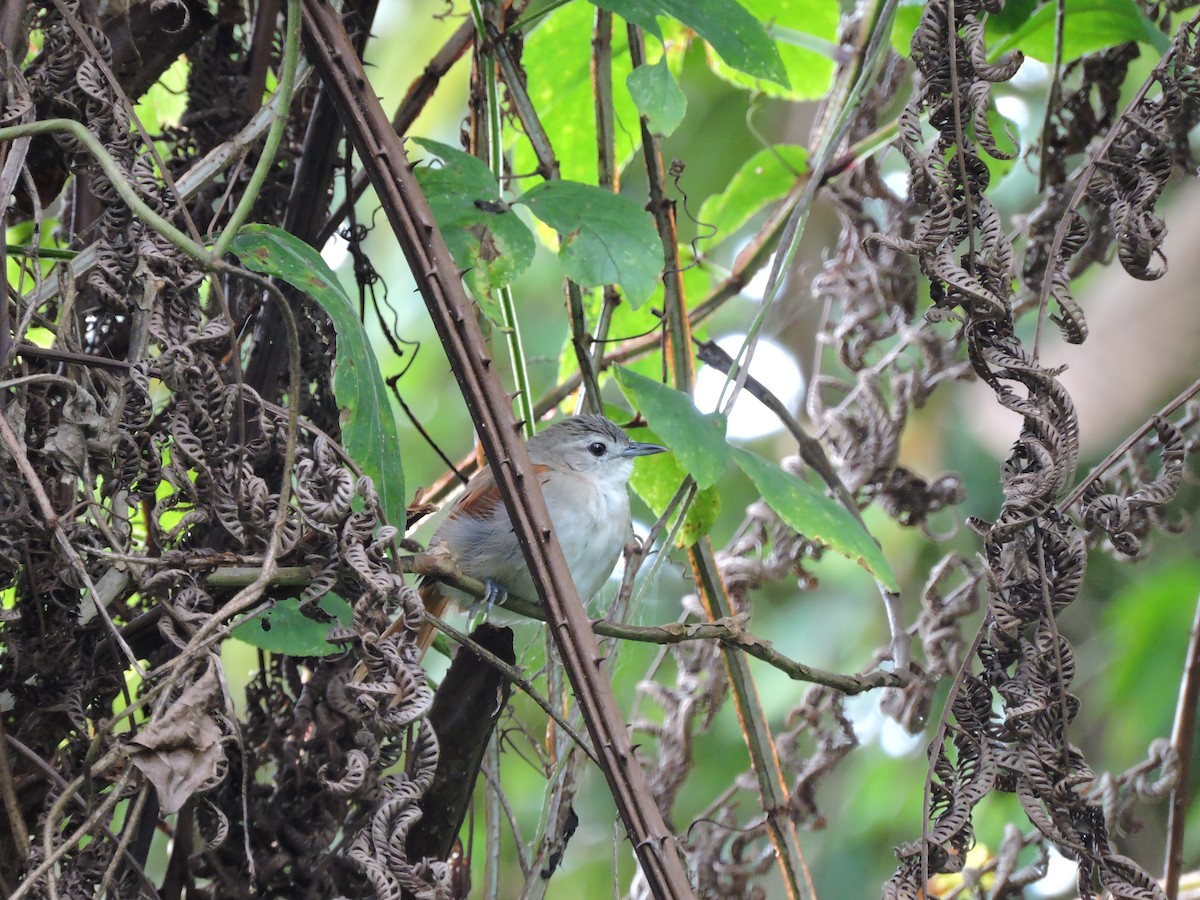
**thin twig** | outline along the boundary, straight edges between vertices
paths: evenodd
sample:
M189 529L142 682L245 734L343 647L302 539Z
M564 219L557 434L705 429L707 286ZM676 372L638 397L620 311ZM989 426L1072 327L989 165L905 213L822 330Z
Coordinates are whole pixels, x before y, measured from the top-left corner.
M674 205L666 196L666 174L659 139L650 129L647 117L643 115L639 119L649 190L649 209L654 218L663 251L664 268L662 273L664 313L663 354L674 388L690 394L694 380L691 328L682 279L683 268L679 254ZM636 68L646 65L644 36L640 27L629 22L627 30L632 65Z
M4 716L0 716L0 794L10 827L16 848L22 859L28 858L31 848L30 840L14 785L12 769L7 751L7 745L4 721Z
M270 127L261 153L249 180L213 248L214 255L219 259L228 251L242 224L247 220L262 188L276 161L275 157L288 124L291 103L296 84L301 27L300 0L288 0L283 60L277 91L282 97L275 118ZM292 395L294 404L296 395Z
M555 722L560 726L594 763L600 766L600 761L584 739L524 675L521 669L510 664L443 620L426 612L425 618L450 638L494 668L515 686L528 696Z
M475 30L473 22L468 18L456 30L425 67L420 76L413 81L392 118L392 126L398 136L406 135L430 98L440 81L471 45ZM319 247L324 245L350 214L351 209L369 185L369 180L365 172L359 172L354 177L346 195L338 206L328 217L319 232L314 245Z
M740 617L728 617L701 623L675 622L652 626L638 626L603 619L591 621L591 630L598 636L651 644L668 645L696 641L715 640L763 661L797 681L821 684L852 695L879 688L903 686L908 681L901 674L879 671L862 676L848 676L805 665L780 654L770 642L746 630ZM402 572L436 578L472 597L483 598L486 592L485 583L464 574L447 558L436 553L398 557L397 568ZM241 566L217 568L206 577L208 585L230 588L256 584L263 580L261 569ZM312 572L308 567L277 567L263 584L299 586L311 582ZM542 605L509 593L503 605L505 610L542 622L548 621L547 611ZM461 644L467 639L440 619L426 614L426 619Z
M822 444L803 429L796 418L773 392L751 375L746 373L744 389L761 402L775 415L797 442L800 458L818 474L846 510L865 528L859 507L829 461ZM728 375L736 365L734 359L721 347L711 340L697 343L697 357L706 364Z
M1167 418L1200 392L1200 377L1187 388L1154 414L1146 423L1130 435L1101 461L1076 487L1066 498L1057 505L1059 512L1064 512L1072 508L1079 500L1090 485L1103 476L1109 468L1143 438L1156 428L1155 422L1156 418Z

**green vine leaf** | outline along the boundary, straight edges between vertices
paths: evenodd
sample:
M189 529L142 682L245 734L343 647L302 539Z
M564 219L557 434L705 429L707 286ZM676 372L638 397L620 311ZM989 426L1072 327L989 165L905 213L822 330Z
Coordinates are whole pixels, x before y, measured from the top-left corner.
M899 591L899 585L887 560L877 542L846 509L807 482L757 455L741 448L730 448L735 462L752 481L766 502L788 526L810 538L825 544L835 552L863 566L890 591Z
M648 213L633 200L591 185L567 181L546 181L527 191L516 202L526 205L536 217L563 235L559 256L568 277L584 287L612 284L621 285L631 305L640 306L653 294L662 270L663 262L658 234Z
M640 113L646 117L650 131L664 137L671 135L683 120L687 105L686 98L670 72L665 57L656 64L640 66L631 72L627 80L627 86Z
M702 414L686 394L625 368L617 367L616 379L629 402L639 411L662 441L675 455L684 472L691 475L701 491L715 485L730 460L729 446L726 442L726 419L718 414Z
M674 18L700 35L729 66L756 78L766 79L786 88L789 84L788 75L779 51L760 21L734 0L610 0L591 0L595 5L608 9L628 22L634 23L661 40L663 36L656 17L663 15Z
M635 467L629 485L656 516L661 516L688 474L677 455L673 452L641 458ZM692 545L710 531L720 511L721 499L716 484L696 492L676 540L676 546L682 549ZM650 429L640 428L630 430L631 437L642 442L666 444L666 440Z
M739 0L749 13L764 24L767 34L774 41L789 81L784 85L751 76L710 55L709 64L714 73L732 84L773 97L795 101L814 99L824 96L832 84L838 50L839 5L825 0Z
M467 272L466 278L474 296L479 299L510 283L527 269L533 259L536 247L534 237L526 226L500 197L500 188L488 166L478 158L443 143L415 136L412 141L441 161L440 165L421 165L414 170L456 265Z
M1065 0L1062 62L1066 64L1087 54L1129 42L1147 43L1161 54L1169 48L1170 40L1141 10L1133 0ZM1049 63L1053 61L1056 41L1056 4L1048 3L1013 21L1012 31L988 50L988 57L993 60L1005 53L1016 49L1037 60ZM995 33L1002 31L1010 20L1003 17L991 30Z
M242 227L229 248L249 270L277 277L316 300L331 318L338 338L333 383L334 396L342 412L342 442L363 473L372 478L387 521L402 529L407 519L404 481L398 427L377 359L357 311L328 265L315 249L277 226L254 224Z
M341 652L341 648L327 641L333 625L311 618L305 614L299 600L295 598L285 598L263 612L249 619L231 630L232 637L267 651L297 657L319 657ZM326 613L334 617L338 625L348 627L353 624L353 608L343 599L333 594L327 594L316 604Z
M738 170L721 193L708 197L702 205L699 214L700 221L716 228L715 242L718 244L732 236L766 205L783 199L797 182L808 170L807 150L801 146L779 144L756 152Z

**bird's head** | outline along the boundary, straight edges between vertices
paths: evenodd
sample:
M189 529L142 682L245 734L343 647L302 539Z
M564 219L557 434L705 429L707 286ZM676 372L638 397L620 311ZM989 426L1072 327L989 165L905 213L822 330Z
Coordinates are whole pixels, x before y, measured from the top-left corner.
M550 426L529 440L529 449L532 460L559 470L572 472L590 477L619 480L623 484L629 480L635 458L667 451L665 447L631 440L626 432L607 418L597 415L580 415L567 418Z

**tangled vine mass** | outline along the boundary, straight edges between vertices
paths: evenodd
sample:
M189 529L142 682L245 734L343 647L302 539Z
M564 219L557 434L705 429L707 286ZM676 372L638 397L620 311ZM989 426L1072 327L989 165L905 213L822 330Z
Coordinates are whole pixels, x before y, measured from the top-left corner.
M38 0L0 22L5 48L41 43L26 60L4 53L0 129L65 118L83 125L91 140L54 126L6 142L0 177L9 226L32 248L47 243L51 209L67 260L13 257L0 334L0 793L0 893L24 896L188 896L453 897L465 892L462 854L410 852L444 749L427 720L435 698L414 643L423 607L397 563L403 523L387 523L375 487L344 453L332 383L333 326L312 301L282 284L198 259L132 209L129 199L202 241L222 232L254 168L232 164L266 132L260 97L285 54L276 5L155 0L104 15L82 0ZM807 416L855 510L873 505L935 544L940 513L957 515L966 493L956 473L918 472L899 460L909 416L944 386L976 377L1022 425L999 475L1004 499L993 521L970 519L980 554L947 553L929 568L916 610L862 668L895 672L880 706L909 731L933 736L924 830L899 848L886 900L927 897L927 876L961 871L976 840L974 810L991 793L1014 795L1033 830L1010 827L998 842L989 897L1012 897L1045 873L1049 847L1078 862L1080 897L1165 898L1161 885L1116 846L1136 800L1170 792L1179 764L1170 742L1155 743L1144 762L1121 775L1096 774L1067 734L1081 707L1070 689L1077 661L1056 620L1081 594L1090 553L1143 558L1156 532L1177 533L1188 524L1170 509L1200 443L1200 403L1165 410L1098 476L1081 483L1079 425L1072 398L1017 325L1023 317L1054 323L1072 344L1088 337L1072 280L1112 255L1133 278L1163 275L1161 196L1171 177L1196 169L1188 137L1200 120L1196 20L1173 26L1169 3L1145 6L1173 43L1131 102L1120 105L1135 46L1109 48L1066 65L1054 83L1039 152L1041 203L1013 233L991 200L988 161L1009 158L989 119L993 88L1017 74L1019 52L989 61L983 0L930 0L905 59L886 49L871 87L859 98L845 144L856 145L899 114L896 146L909 171L907 197L898 197L872 157L829 179L819 197L836 211L841 230L810 290L824 314ZM691 824L675 817L701 739L733 692L718 641L682 641L662 651L673 663L643 683L634 728L654 800L676 835L700 897L757 897L780 852L773 816L810 830L831 824L820 787L859 744L842 690L819 683L805 691L773 738L787 793L782 809L747 809L735 792L755 779L745 772ZM305 71L250 221L277 224L311 244L342 223L328 218L335 177L354 183L335 105ZM715 561L735 613L749 613L763 585L809 586L823 547L756 501ZM293 597L339 649L324 658L268 653L236 702L224 677L219 646L248 613ZM549 797L532 870L551 877L578 824L572 804L587 758L556 732L562 766L544 761ZM135 100L184 52L189 63L183 116L160 134L144 135L130 113ZM156 885L144 868L152 841L166 822L173 838L167 874ZM348 3L345 26L361 54L374 5ZM845 46L862 46L857 10L842 21ZM362 256L355 270L366 298L376 277ZM344 598L350 615L334 619L322 599ZM687 597L684 617L704 619L698 597ZM270 575L304 570L300 589ZM468 46L439 53L427 76Z

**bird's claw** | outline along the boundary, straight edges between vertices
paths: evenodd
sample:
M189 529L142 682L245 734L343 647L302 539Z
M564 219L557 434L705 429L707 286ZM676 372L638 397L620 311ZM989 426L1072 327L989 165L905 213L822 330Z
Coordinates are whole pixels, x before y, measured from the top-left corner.
M480 607L483 606L483 618L487 619L496 605L503 605L507 597L507 590L502 584L487 578L484 582L485 588L483 596L475 600L470 609L469 618L473 621L480 611Z

